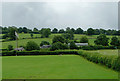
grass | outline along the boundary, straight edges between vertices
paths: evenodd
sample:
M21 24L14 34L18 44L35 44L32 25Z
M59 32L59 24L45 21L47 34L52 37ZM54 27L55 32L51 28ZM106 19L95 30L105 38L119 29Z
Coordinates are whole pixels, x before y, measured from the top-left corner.
M2 74L3 79L118 79L118 73L114 71L103 66L92 63L81 57L76 55L63 55L61 56L55 55L51 56L6 56L2 58L3 66L2 65L3 71L3 76Z
M33 40L31 37L30 34L26 34L22 33L20 34L19 35L18 46L24 45L25 46L28 41L35 41L39 46L42 40L43 41L47 41L51 43L52 43L52 40L55 35L62 35L60 34L51 34L49 38L34 38L37 37L41 37L41 35L39 34L34 34L33 38L34 36ZM90 36L78 34L74 34L75 39L77 39L79 41L82 36L87 36L87 37L89 40L89 44L91 45L95 45L94 42L94 41L97 37L99 35L94 35ZM9 46L7 45L13 45L14 48L16 48L16 41L9 41L5 42L2 42L2 48L5 49ZM31 39L22 39L24 38L31 38ZM108 36L110 38L113 36ZM1 39L0 41L2 41ZM0 49L1 49L1 48L0 47Z
M104 55L113 55L118 56L118 50L114 50L110 49L112 50L108 50L104 49L106 50L99 50L95 51L97 50L93 51L88 51L91 52L97 52Z

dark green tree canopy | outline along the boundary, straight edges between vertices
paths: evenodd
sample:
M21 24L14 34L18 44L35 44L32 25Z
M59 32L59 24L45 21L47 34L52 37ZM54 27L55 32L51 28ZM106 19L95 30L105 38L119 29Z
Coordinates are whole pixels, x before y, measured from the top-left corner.
M44 38L48 38L51 33L51 29L49 28L42 28L41 31L41 37Z
M100 34L94 42L96 45L100 45L107 46L109 42L108 40L109 40L108 36L107 38L105 34L101 34L101 36Z
M38 44L33 41L29 41L28 43L27 41L26 48L24 48L28 51L35 50L39 50L41 48L37 45Z
M88 38L86 36L82 36L84 37L81 37L80 42L81 43L88 43Z
M64 29L60 29L59 32L60 33L65 33Z
M111 43L109 44L116 46L120 46L120 42L117 37L112 37L111 39Z
M60 42L56 42L54 43L53 43L51 48L49 49L52 50L53 52L53 50L66 49L69 47L67 45Z
M8 45L8 49L9 51L13 50L13 46L12 45Z
M53 43L59 42L64 43L65 41L64 37L60 35L56 35L58 36L54 36L53 41L52 39Z
M52 33L58 33L58 29L56 28L55 27L52 31Z
M40 46L46 45L50 45L51 44L47 41L42 41L40 44Z
M70 47L69 45L70 49L77 49L77 45L76 47L75 42L71 41L70 43Z
M33 33L30 34L31 38L33 38Z
M87 33L87 35L94 35L94 29L90 28L88 28Z
M15 27L11 27L10 26L8 35L11 41L12 40L16 40L15 31L17 32L17 28Z
M81 28L77 28L75 32L75 34L83 34L83 30Z

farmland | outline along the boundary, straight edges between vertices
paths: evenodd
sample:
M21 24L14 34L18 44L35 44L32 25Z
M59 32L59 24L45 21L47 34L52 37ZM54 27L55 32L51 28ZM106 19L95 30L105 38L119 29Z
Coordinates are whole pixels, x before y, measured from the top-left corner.
M91 52L95 53L93 52L98 53L99 53L103 55L107 55L112 56L110 55L118 56L119 51L118 53L119 50L114 50L110 49L112 50L99 50L95 51L97 50L93 51L88 51Z
M60 34L51 34L49 38L40 38L41 35L39 34L34 34L32 39L30 36L30 34L19 34L18 46L19 45L20 46L22 46L20 45L25 46L28 41L34 41L39 45L41 41L46 41L50 42L51 45L52 42L52 38L56 35L62 35ZM94 45L94 41L98 35L94 35L90 36L78 34L74 34L74 39L77 39L79 41L82 36L86 36L89 40L89 44L92 45ZM7 42L2 42L2 48L5 49L6 49L8 45L13 45L14 49L16 46L16 41L5 41ZM114 36L106 36L110 38ZM109 39L109 41L110 41L110 40ZM1 48L0 47L0 49L1 49Z
M88 61L85 59L79 56L75 55L66 55L58 56L60 55L56 55L52 56L17 56L19 57L13 56L7 56L3 57L3 75L3 79L117 79L118 77L118 73L112 70L107 68L100 65L98 65Z

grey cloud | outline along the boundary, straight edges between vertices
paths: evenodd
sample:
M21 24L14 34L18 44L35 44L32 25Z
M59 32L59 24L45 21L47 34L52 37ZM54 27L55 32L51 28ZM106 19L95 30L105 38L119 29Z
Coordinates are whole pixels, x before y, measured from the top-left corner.
M40 29L43 27L48 27L52 28L56 27L60 29L61 28L72 27L74 28L81 27L86 30L89 27L97 28L101 28L108 29L108 28L113 29L118 29L118 7L117 3L113 2L105 2L101 3L95 2L73 3L75 2L71 3L66 2L62 3L42 2L37 3L31 2L21 2L13 3L7 2L9 3L3 3L2 14L3 12L3 24L2 22L3 26L5 26L14 25L19 27L21 26L25 26L31 28L32 28L36 27Z

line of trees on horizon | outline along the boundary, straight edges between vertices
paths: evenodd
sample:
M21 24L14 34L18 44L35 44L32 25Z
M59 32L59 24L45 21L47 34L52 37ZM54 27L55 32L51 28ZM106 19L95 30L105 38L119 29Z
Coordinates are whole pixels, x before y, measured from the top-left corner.
M44 29L48 29L50 32L51 33L55 33L53 34L60 33L65 33L69 30L70 31L74 34L79 34L94 35L98 35L102 34L111 35L120 35L120 30L116 30L110 29L107 30L103 29L98 29L88 28L87 31L85 31L81 28L74 29L74 28L67 27L66 29L59 29L55 28L53 29L47 28L43 28L39 30L40 29L34 28L33 29L33 30L30 29L26 27L20 27L18 28L14 26L4 27L0 26L0 30L2 30L2 32L0 33L4 34L9 33L9 32L11 28L15 28L18 33L30 33L37 34L41 34Z

